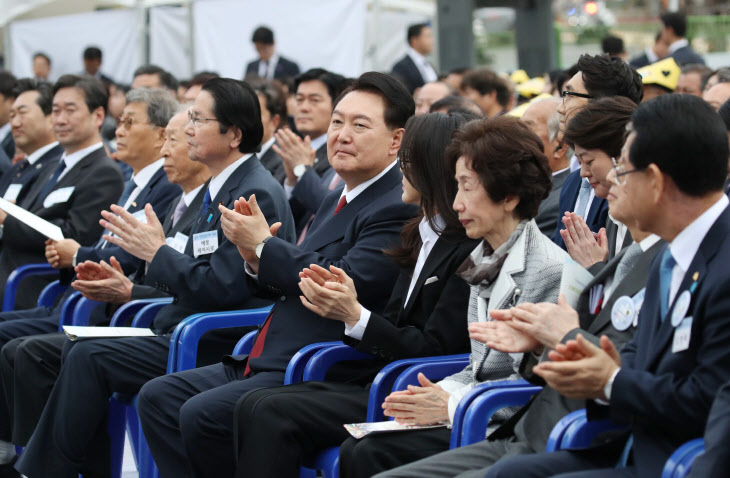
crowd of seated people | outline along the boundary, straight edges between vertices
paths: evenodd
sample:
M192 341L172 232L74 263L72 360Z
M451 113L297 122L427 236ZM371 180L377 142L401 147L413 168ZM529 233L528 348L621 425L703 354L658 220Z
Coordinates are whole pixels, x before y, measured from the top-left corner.
M693 464L691 477L723 476L728 464L730 361L730 217L728 189L730 99L723 97L730 76L701 67L683 42L682 19L668 16L659 39L679 66L674 92L643 101L646 78L617 54L582 55L570 69L546 76L545 94L524 101L513 79L486 69L460 69L441 76L426 60L434 42L429 25L415 25L408 30L409 50L389 74L371 71L350 79L321 67L304 71L275 51L272 31L262 26L252 36L260 58L247 66L245 81L201 72L185 83L153 64L139 67L129 88L91 74L62 76L54 83L0 73L0 121L6 116L12 148L0 142L0 196L56 227L63 237L49 237L0 202L0 287L5 305L0 315L0 477L113 477L119 472L109 428L115 397L133 397L139 454L148 454L162 477L297 477L329 452L338 459L336 470L341 477L497 477L660 476L669 456L687 441L704 437L705 452ZM187 318L231 311L260 315L261 320L207 330L195 346L195 368L178 371L167 362ZM498 407L483 424L486 431L467 446L452 446L472 397L487 389L534 387L529 400ZM579 409L592 422L613 425L584 448L547 451L554 428ZM314 381L293 377L290 365L313 343L322 351L337 344L347 355ZM406 363L449 364L448 373L428 368L406 387L377 394L383 371ZM146 337L116 327L115 316L139 303L158 305ZM98 337L76 339L62 330L80 297L93 302L87 321ZM343 425L367 423L376 408L392 429L360 435ZM16 281L15 269L41 263L40 273ZM249 337L245 354L231 354L243 336ZM38 302L53 286L55 300Z

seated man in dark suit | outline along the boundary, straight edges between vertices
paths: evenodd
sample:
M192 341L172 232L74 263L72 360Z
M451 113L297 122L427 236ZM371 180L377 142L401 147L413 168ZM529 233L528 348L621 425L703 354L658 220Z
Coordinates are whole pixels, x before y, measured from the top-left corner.
M286 176L282 158L272 147L276 140L273 133L286 126L287 116L286 96L282 88L272 81L254 81L249 83L256 92L261 106L261 119L264 130L260 150L257 154L263 167L267 169L278 182L283 184Z
M252 41L259 56L259 59L249 63L246 68L244 77L257 77L269 80L291 78L296 77L300 72L299 67L296 63L276 53L275 46L274 34L272 30L265 26L260 26L253 32Z
M145 206L147 225L118 206L111 206L112 213L104 211L102 225L114 234L103 238L150 264L144 281L148 284L174 296L174 302L160 310L152 325L158 336L76 341L67 355L55 386L34 433L16 467L28 476L74 476L80 472L101 475L109 473L110 460L105 421L109 397L113 392L136 393L147 380L165 373L169 348L169 334L182 319L194 313L265 306L270 301L253 299L242 280L244 264L235 245L222 236L218 203L230 206L241 196L256 194L264 216L270 221L283 223L279 232L283 241L293 241L294 233L289 208L281 188L253 154L260 143L262 132L258 99L252 89L243 82L220 78L207 81L189 112L189 121L185 130L190 157L207 165L213 176L204 197L200 215L189 236L183 254L167 243L164 231L149 204ZM222 337L221 341L231 347L237 338Z
M12 433L12 443L22 446L26 445L39 419L61 367L62 348L65 342L65 333L58 333L14 339L4 346L0 355L0 366ZM182 194L172 202L164 218L163 230L169 244L179 250L184 250L186 240L194 223L200 217L203 198L210 175L208 168L201 163L189 159L184 129L188 119L187 110L183 110L172 118L165 130L165 142L160 152L164 159L164 168L170 182L181 186ZM139 268L126 278L115 258L108 262L94 263L87 261L76 267L77 280L72 283L73 289L80 291L86 298L107 303L104 311L107 322L119 306L131 300L163 297L167 294L144 283L147 263L140 263Z
M687 19L684 14L677 12L666 12L660 16L662 25L661 38L668 48L668 53L676 62L680 67L689 64L705 64L704 59L693 50L686 37L687 27Z
M412 95L418 87L420 87L427 83L436 81L439 77L433 67L426 58L433 50L433 32L431 28L428 24L423 23L409 26L407 32L407 41L409 45L406 55L392 66L391 74L403 82Z
M16 97L14 91L17 80L11 73L4 71L0 73L0 126L0 145L3 155L0 164L0 173L3 173L11 167L11 161L15 154L15 144L11 132L11 127L9 123L9 114Z
M318 210L325 196L332 190L341 186L341 179L330 166L327 151L327 131L330 125L332 106L346 85L345 77L319 68L309 70L297 77L295 84L296 98L295 124L298 131L304 137L304 141L289 129L280 129L275 133L276 143L271 148L282 157L286 178L284 185L296 224L298 237L303 240L301 233L311 223L312 217Z
M560 119L560 131L559 140L563 142L563 135L570 119L580 108L592 100L607 96L625 96L636 104L640 104L643 94L643 87L641 77L635 70L618 58L612 58L607 55L598 55L592 56L587 54L580 57L577 64L578 72L566 82L561 93L563 100L557 111ZM580 171L573 171L565 181L560 197L560 213L575 211L584 217L592 232L597 233L605 224L607 206L604 199L594 198L593 193L589 192L587 206L582 201L583 211L576 211L580 201L580 190L589 191L590 184L585 180L581 180ZM558 245L565 248L565 244L560 232L565 226L560 215L551 239ZM573 158L576 163L574 169L578 168L577 158Z
M618 175L624 182L622 189L632 200L635 219L642 230L654 232L669 243L659 253L651 268L634 338L619 352L608 337L601 337L600 348L581 336L558 346L549 354L552 361L544 361L532 370L568 399L585 399L589 419L609 415L616 422L628 425L627 433L612 436L587 450L563 451L508 458L499 462L488 471L487 477L508 477L586 476L659 476L669 455L684 442L702 436L712 400L720 386L730 381L730 329L726 326L730 311L730 213L729 202L723 191L728 155L727 133L723 122L708 104L691 95L664 95L638 107L632 118L632 125L625 149L629 154L618 163ZM700 168L696 158L702 158Z
M21 203L36 180L47 168L56 168L64 149L56 140L53 130L51 115L53 96L53 88L51 84L28 79L20 79L17 84L15 91L16 99L10 111L10 124L15 144L27 154L26 158L15 164L0 180L0 194L4 199L17 203Z
M91 245L96 242L103 229L98 223L98 213L118 198L124 188L120 170L104 151L99 132L107 100L106 90L98 80L69 75L64 75L54 86L54 94L52 118L57 139L65 150L58 167L46 170L29 191L19 206L60 227L65 238L73 239L83 245ZM0 211L0 218L4 231L3 250L0 259L0 293L4 293L4 288L8 275L20 265L45 261L45 236L4 212ZM46 276L27 277L20 285L15 307L20 309L34 307L39 293L52 279Z
M245 216L221 207L226 235L235 242L246 261L249 285L265 296L277 298L273 309L261 330L249 356L226 357L223 363L161 377L146 384L139 395L138 408L145 436L162 476L232 476L235 466L231 451L233 440L233 410L237 400L249 390L282 385L288 361L302 347L315 342L339 340L343 331L341 323L323 318L305 308L300 300L299 273L312 264L327 268L331 265L341 268L351 277L358 291L358 300L373 313L382 313L388 298L382 291L391 289L398 275L398 268L382 251L396 245L402 224L416 214L416 207L401 202L402 186L396 157L406 121L415 112L413 99L401 83L388 75L371 72L361 75L335 105L328 140L331 162L345 182L345 188L334 191L325 199L304 242L298 247L271 235L269 227L257 208L258 196L237 206L251 207L253 216ZM346 379L357 380L357 374L351 374Z
M634 320L640 308L652 262L665 243L658 236L641 231L634 220L632 199L625 189L630 187L628 176L617 177L614 170L610 175L612 183L609 197L611 214L629 226L637 242L612 260L586 286L580 295L575 311L562 298L558 303L524 304L507 310L491 311L492 322L473 324L470 328L472 338L486 343L489 347L505 352L532 352L530 359L520 372L526 380L545 387L537 396L523 407L509 420L490 434L487 440L468 446L454 449L384 473L377 477L460 477L483 477L490 466L503 457L536 453L544 450L553 427L563 417L573 411L584 407L584 402L563 397L531 371L540 362L548 360L547 354L558 345L574 339L579 332L598 345L600 336L606 334L620 348L633 337L635 330ZM629 311L624 317L615 317L618 311ZM627 299L637 306L626 306Z
M552 174L552 189L548 197L543 200L540 206L535 220L542 233L549 236L553 233L557 219L560 215L559 206L559 200L563 184L570 173L569 161L572 151L558 141L559 129L559 121L556 110L560 103L559 99L547 98L532 103L523 114L520 119L540 138L543 143L545 155L548 159Z

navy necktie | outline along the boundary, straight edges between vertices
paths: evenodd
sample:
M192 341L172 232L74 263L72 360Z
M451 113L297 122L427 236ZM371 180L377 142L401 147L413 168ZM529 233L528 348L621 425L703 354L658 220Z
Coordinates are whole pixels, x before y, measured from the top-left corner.
M61 160L60 164L54 173L45 185L33 203L33 207L39 204L42 204L45 199L58 182L59 178L65 169L66 168L66 164L64 160Z
M137 186L133 179L130 179L126 184L121 196L117 203L120 207L124 207L129 198L134 190L135 190Z

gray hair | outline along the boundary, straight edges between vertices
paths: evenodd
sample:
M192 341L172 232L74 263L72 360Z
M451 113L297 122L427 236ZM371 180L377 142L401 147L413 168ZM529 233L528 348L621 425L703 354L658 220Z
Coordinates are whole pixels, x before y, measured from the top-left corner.
M153 125L165 128L170 120L176 113L180 111L180 105L168 90L157 88L138 88L129 91L126 95L126 103L142 103L147 105L147 115L149 120Z
M554 141L557 137L559 133L559 116L557 112L556 112L550 116L547 121L548 137L549 141Z

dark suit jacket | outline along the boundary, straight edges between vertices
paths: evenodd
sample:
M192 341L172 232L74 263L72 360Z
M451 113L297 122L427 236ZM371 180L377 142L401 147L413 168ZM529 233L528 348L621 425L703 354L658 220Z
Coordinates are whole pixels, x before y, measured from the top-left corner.
M609 216L605 225L607 237L607 243L609 251L607 261L609 261L616 256L616 244L618 237L618 226ZM633 241L630 231L627 230L622 243L621 250L631 245Z
M556 228L551 239L564 250L566 246L559 232L566 228L561 219L566 211L574 211L575 205L578 198L581 183L580 170L576 170L566 178L561 191L559 203L559 210ZM587 224L592 232L597 233L601 228L605 226L608 214L608 202L604 199L594 197L586 219Z
M42 218L60 227L65 238L73 238L82 245L91 245L97 241L102 231L99 221L100 211L106 208L120 196L123 188L121 173L114 163L106 154L103 148L98 148L82 159L61 178L51 191L67 187L75 188L67 201L51 205L47 208L41 204L33 204L50 177L54 174L56 168L47 168L30 189L20 205ZM46 237L9 215L4 222L4 241L2 255L0 255L0 277L2 293L9 274L20 265L45 262L45 243ZM16 308L27 308L34 307L39 293L52 279L45 276L33 276L24 280L19 287Z
M703 478L721 475L730 468L730 450L728 446L730 439L730 381L720 389L715 398L707 421L707 425L704 436L705 452L694 461L688 478Z
M258 282L250 280L252 287L256 287L259 294L277 298L261 355L249 361L252 371L284 371L291 357L303 346L316 342L341 340L344 327L341 322L323 318L306 309L300 302L299 272L313 263L326 268L332 265L342 268L354 281L360 303L375 314L381 314L387 303L388 296L382 292L391 290L399 273L398 266L381 252L399 243L399 234L404 222L415 215L417 208L401 202L401 172L395 166L335 215L335 209L340 197L340 191L333 191L324 201L314 220L304 241L297 247L278 238L271 238L263 248L259 268Z
M600 336L606 334L620 349L635 333L634 326L624 331L617 331L612 325L611 316L613 305L617 299L623 296L633 296L645 287L652 262L658 251L662 249L664 242L660 241L640 256L631 272L626 275L623 281L616 285L609 299L597 314L593 314L589 307L591 289L596 285L603 284L614 275L617 267L625 251L618 255L603 268L586 287L580 296L577 308L581 329L574 329L563 338L563 343L576 337L579 332L596 344ZM490 436L490 439L500 439L515 436L518 441L529 443L536 453L544 450L550 433L555 424L568 413L585 407L585 402L566 398L548 386L544 386L543 390L538 394L512 418ZM546 385L539 376L532 374L532 367L538 363L534 356L530 356L529 360L523 363L522 375L535 384Z
M562 189L564 182L571 173L569 167L566 170L552 177L552 189L548 196L541 203L537 214L534 218L541 232L548 236L552 235L555 230L556 221L561 215L559 208L559 202Z
M292 78L298 76L300 72L299 66L294 62L282 56L279 56L279 60L275 68L274 75L274 79L279 79ZM261 59L248 63L244 76L245 77L252 76L258 76L260 60Z
M670 55L680 67L687 64L695 64L693 63L705 64L704 59L692 49L690 45L680 48Z
M281 185L285 182L286 174L283 164L283 159L270 147L260 158L261 163L264 168L269 171L272 175Z
M0 181L0 197L4 196L11 184L19 184L23 186L16 199L16 204L20 204L34 183L47 167L55 171L59 160L63 153L63 149L60 145L56 145L44 154L32 165L26 162L21 161L11 167L7 173L3 175Z
M153 328L162 333L169 333L184 318L195 313L260 307L271 303L251 297L246 285L244 263L236 246L227 239L221 230L220 215L217 205L221 203L231 210L235 200L242 196L247 198L254 193L260 208L269 223L283 222L277 236L282 243L295 242L294 227L291 213L282 188L254 155L249 158L231 174L206 211L199 216L191 231L184 254L179 253L169 246L160 248L150 264L145 282L174 297L174 303L161 309L154 321ZM205 254L195 258L193 252L194 234L209 231L217 231L219 247L211 254ZM212 214L211 221L205 220Z
M12 134L8 133L5 137L0 144L0 146L3 150L11 162L15 154L15 145L14 140Z
M648 279L644 303L639 316L636 336L621 352L622 367L613 384L609 410L613 421L629 424L634 437L633 454L638 476L659 476L666 460L673 451L684 442L702 436L712 401L719 388L730 379L730 328L727 321L730 316L730 273L727 266L730 261L730 208L726 208L705 236L678 290L677 297L685 291L693 289L689 308L685 316L693 318L689 347L683 351L672 353L672 343L675 330L671 323L673 307L669 307L665 321L660 321L659 278L660 260L655 260ZM588 402L589 413L595 407Z
M326 143L316 151L314 167L307 167L305 172L299 179L293 190L289 201L296 226L297 237L310 221L311 217L317 213L324 199L330 192L329 185L335 173L329 163L327 156L327 148ZM339 189L345 185L341 183L334 189Z
M391 75L403 82L412 95L416 88L424 86L425 82L418 68L410 56L407 53L403 58L393 65Z
M649 65L650 61L645 51L640 54L634 57L629 60L629 65L637 69Z
M181 188L177 185L170 183L163 168L160 168L152 177L127 210L132 214L143 209L147 203L151 204L160 221L164 222L172 200L180 197ZM101 247L105 241L101 237L94 246L81 247L77 253L77 263L89 260L95 262L108 261L112 255L119 261L126 274L130 274L140 266L140 260L129 254L120 247L111 244Z
M405 358L467 353L471 349L467 329L467 307L469 302L470 286L454 273L480 241L467 239L457 242L440 237L434 245L417 279L409 300L405 303L412 276L403 270L396 281L388 304L382 314L372 313L361 340L357 340L343 334L343 341L361 351L375 355L380 359L378 369L392 361ZM431 277L437 280L425 284Z
M4 177L9 171L12 167L12 158L8 157L4 150L0 146L0 177Z

